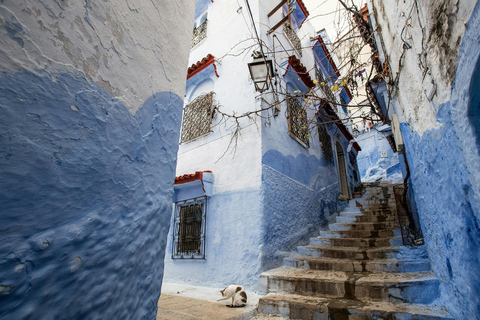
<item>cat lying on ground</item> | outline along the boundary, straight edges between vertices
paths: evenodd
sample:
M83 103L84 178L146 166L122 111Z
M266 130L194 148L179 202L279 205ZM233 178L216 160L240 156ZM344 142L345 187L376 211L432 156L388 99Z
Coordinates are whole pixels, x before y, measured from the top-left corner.
M226 288L225 289L220 291L223 297L223 298L218 299L217 301L226 300L230 298L232 298L232 304L227 306L232 308L237 307L244 307L246 306L247 298L246 292L244 291L243 287L236 285L231 285Z

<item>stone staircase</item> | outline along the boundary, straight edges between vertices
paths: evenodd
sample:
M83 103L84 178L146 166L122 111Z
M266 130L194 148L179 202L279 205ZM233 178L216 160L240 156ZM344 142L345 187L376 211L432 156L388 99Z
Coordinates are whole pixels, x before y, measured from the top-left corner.
M311 238L308 246L298 246L296 254L284 259L284 266L262 273L259 280L260 292L267 294L259 300L258 313L279 315L293 319L337 320L390 319L454 319L446 312L433 304L439 294L439 282L431 271L427 254L423 246L408 247L403 245L399 226L397 221L392 186L385 184L369 184L362 197L350 201L349 206L336 217L336 223L330 224L328 231L320 231L320 236Z

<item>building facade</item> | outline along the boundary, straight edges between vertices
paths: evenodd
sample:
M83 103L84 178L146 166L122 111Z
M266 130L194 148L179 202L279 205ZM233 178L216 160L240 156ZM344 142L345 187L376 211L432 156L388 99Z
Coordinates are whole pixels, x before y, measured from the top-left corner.
M26 1L3 1L0 5L0 197L0 319L151 319L155 317L163 273L163 261L169 224L182 112L185 78L195 5L189 1L162 2L138 1Z
M356 156L360 148L354 142L347 122L341 120L342 110L340 95L347 92L343 88L332 93L331 87L341 83L341 75L330 52L326 34L316 32L306 20L309 12L301 0L290 2L277 7L278 1L249 1L241 4L230 1L197 0L195 26L187 78L181 140L178 155L176 190L176 200L165 260L165 282L221 287L235 282L251 289L257 289L258 275L265 270L279 265L286 253L320 227L336 212L339 200L348 200L359 180ZM271 60L273 74L269 89L262 93L256 92L247 64L253 61L252 53L262 50L266 60Z
M479 245L480 241L480 202L479 107L479 89L480 7L478 1L424 1L421 5L416 1L400 3L394 7L389 7L382 2L374 0L368 3L377 45L381 49L380 60L388 68L389 78L390 108L387 115L396 126L394 130L395 142L400 152L400 157L405 159L404 175L412 186L422 228L433 270L442 282L442 299L448 310L456 319L471 319L480 317L480 281L479 277L480 263Z

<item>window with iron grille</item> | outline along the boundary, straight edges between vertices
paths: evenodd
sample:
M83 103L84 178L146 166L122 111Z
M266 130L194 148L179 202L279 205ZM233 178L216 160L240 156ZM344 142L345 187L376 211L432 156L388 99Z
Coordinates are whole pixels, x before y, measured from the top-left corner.
M325 156L332 164L334 163L332 145L331 136L327 133L329 132L325 129L324 125L318 124L317 126L320 143Z
M293 97L289 97L287 100L288 124L288 129L290 134L299 142L305 147L309 147L309 138L307 117L306 110L302 106L300 102L297 98Z
M206 38L207 32L207 19L205 19L199 26L194 28L193 33L191 47L192 48L196 46L198 44L204 39Z
M172 259L205 259L205 232L206 228L205 224L206 220L206 197L200 197L198 198L177 202L175 206L174 225L172 252Z
M214 110L213 105L213 92L197 97L194 101L184 107L182 126L181 143L187 142L209 133L211 129L211 124Z
M288 22L284 24L284 33L294 48L301 57L302 55L302 49L301 51L302 46L301 45L301 41L295 31L289 23Z
M328 100L334 103L336 103L336 98L334 94L331 90L328 83L323 76L321 71L317 68L316 69L316 76L321 89L325 96Z

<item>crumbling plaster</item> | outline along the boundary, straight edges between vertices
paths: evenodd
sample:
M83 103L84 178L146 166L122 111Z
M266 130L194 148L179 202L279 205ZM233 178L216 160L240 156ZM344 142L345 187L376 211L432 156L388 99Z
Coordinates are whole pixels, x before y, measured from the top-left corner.
M439 105L449 100L455 73L455 67L461 42L466 26L476 2L471 0L423 0L397 1L397 5L385 6L383 1L377 0L372 0L374 17L376 24L376 30L381 36L385 53L385 58L390 67L390 81L398 80L398 85L392 97L392 105L399 105L401 110L390 110L390 114L396 112L400 114L401 120L405 120L413 129L421 134L427 130L440 127L436 120Z
M108 1L53 1L5 0L0 3L0 23L6 27L1 29L0 48L0 72L12 72L21 68L36 72L43 69L57 69L67 66L72 67L84 74L87 80L95 82L111 95L123 101L132 114L139 109L145 100L157 91L161 87L183 97L187 65L186 59L181 59L189 50L189 43L182 40L178 33L192 34L193 16L180 23L178 12L185 11L189 1L174 1L167 6L158 2L145 0L135 1L129 0L112 3ZM179 63L167 63L167 61L176 61Z

